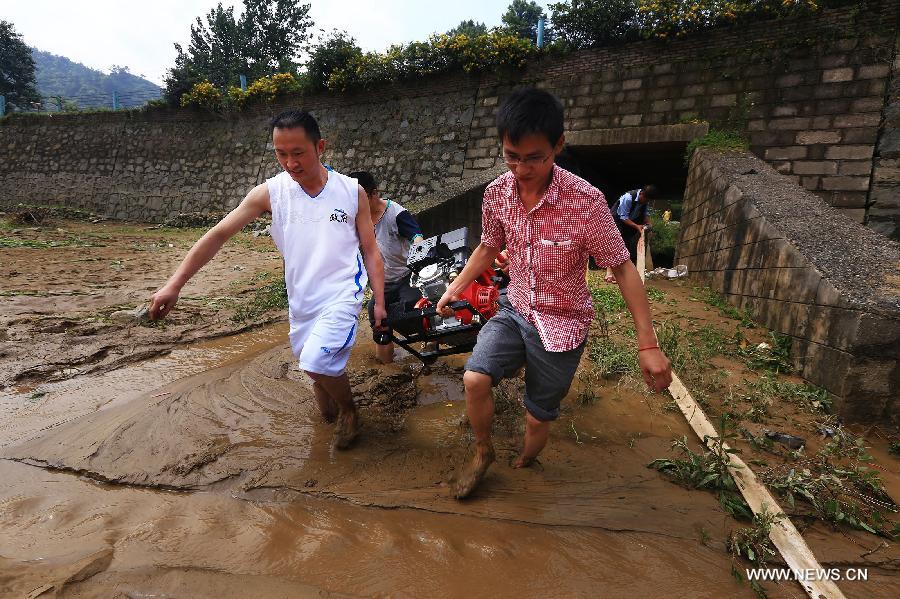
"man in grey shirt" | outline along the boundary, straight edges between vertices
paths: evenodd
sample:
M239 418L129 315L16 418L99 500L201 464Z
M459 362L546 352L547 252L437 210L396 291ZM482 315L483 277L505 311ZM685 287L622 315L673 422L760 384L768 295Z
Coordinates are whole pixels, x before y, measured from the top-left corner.
M409 285L411 272L407 266L407 259L411 245L423 240L420 226L412 215L402 206L390 199L382 198L373 175L365 170L350 173L350 178L355 178L368 196L372 219L375 227L375 237L383 258L385 271L385 305L388 306L399 301L414 301L421 298L421 293ZM385 345L376 345L376 357L379 362L386 364L393 362L394 352L393 343ZM372 310L374 306L370 300L369 307L370 323L374 323Z

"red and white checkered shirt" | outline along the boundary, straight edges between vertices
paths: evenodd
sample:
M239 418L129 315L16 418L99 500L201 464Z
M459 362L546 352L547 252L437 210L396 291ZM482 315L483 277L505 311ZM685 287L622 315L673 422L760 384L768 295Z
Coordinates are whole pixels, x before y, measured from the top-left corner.
M603 194L583 179L554 165L551 183L537 205L527 213L520 199L513 173L508 172L491 182L485 190L482 211L482 243L492 248L508 250L510 262L508 297L514 308L537 328L545 348L552 352L568 351L577 347L585 338L595 314L585 278L588 256L593 256L599 267L618 266L629 259L629 254L616 227Z

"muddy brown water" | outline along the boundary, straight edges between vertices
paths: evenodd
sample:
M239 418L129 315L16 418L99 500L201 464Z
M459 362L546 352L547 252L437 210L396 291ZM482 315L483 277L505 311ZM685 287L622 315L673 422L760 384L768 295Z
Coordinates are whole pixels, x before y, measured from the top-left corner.
M466 453L468 438L462 417L461 357L451 358L423 375L409 357L385 368L374 365L370 340L358 342L351 360L352 383L362 405L364 432L353 450L335 453L329 446L332 428L318 419L309 385L296 368L281 325L173 351L170 355L107 372L44 386L42 398L7 392L0 401L0 596L144 597L467 596L596 596L711 597L754 596L747 586L735 583L723 542L733 524L710 494L683 490L644 466L666 453L672 437L691 434L681 416L653 408L647 396L612 387L592 406L576 405L572 391L539 468L513 471L507 464L518 448L515 429L497 437L499 460L474 498L461 503L448 497L448 484ZM847 590L848 596L896 596L886 574L872 573L881 583ZM770 596L802 597L799 586L769 584Z

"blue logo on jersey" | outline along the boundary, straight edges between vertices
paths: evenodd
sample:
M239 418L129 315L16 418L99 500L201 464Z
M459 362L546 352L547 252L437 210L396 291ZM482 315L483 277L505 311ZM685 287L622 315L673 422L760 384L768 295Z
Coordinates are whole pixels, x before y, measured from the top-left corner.
M349 222L347 213L342 210L338 209L334 209L334 211L329 220L333 222L343 223L347 223Z
M331 352L332 351L328 348L323 346L323 347L320 348L323 354L330 354Z

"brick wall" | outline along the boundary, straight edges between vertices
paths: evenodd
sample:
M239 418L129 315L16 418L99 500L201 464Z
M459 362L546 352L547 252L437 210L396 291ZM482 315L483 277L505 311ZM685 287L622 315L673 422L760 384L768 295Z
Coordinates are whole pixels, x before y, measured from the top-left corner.
M872 186L869 196L869 208L866 222L873 230L895 239L900 239L900 36L898 36L895 48L891 79L878 142L876 146Z
M808 191L798 190L791 177L779 174L769 165L747 152L698 151L691 160L676 261L688 265L692 279L721 291L732 304L749 310L760 323L792 338L792 355L797 372L805 379L827 389L839 399L835 404L840 415L854 421L897 421L896 402L900 394L900 283L897 273L900 246L845 216Z
M340 169L368 168L383 180L382 188L414 211L432 205L448 185L498 167L494 119L501 98L517 84L533 84L556 93L566 105L566 129L573 132L707 121L713 126L743 129L750 140L752 151L794 181L861 222L870 192L873 160L895 52L899 0L888 0L863 13L849 9L826 11L812 18L763 22L669 42L651 41L544 57L517 74L443 75L426 81L384 86L373 92L293 98L228 118L192 111L167 111L4 119L0 131L0 205L20 202L68 204L130 219L159 220L172 211L222 210L235 204L250 187L278 170L267 144L265 119L285 106L307 106L319 118L330 148L325 160ZM883 176L893 177L896 164L881 162ZM885 197L894 191L878 188L873 192Z

